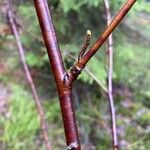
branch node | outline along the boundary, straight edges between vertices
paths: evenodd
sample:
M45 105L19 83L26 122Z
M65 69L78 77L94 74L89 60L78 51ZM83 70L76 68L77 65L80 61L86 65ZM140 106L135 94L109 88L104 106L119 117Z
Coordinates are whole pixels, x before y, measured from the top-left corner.
M79 67L75 65L76 66L71 67L70 71L69 71L66 73L65 74L63 80L63 82L67 85L71 85L75 79L78 79L76 78L80 75L78 74L81 74L82 68Z
M71 69L71 72L75 73L73 74L78 74L78 76L81 72L82 70L83 69L77 66L73 66Z

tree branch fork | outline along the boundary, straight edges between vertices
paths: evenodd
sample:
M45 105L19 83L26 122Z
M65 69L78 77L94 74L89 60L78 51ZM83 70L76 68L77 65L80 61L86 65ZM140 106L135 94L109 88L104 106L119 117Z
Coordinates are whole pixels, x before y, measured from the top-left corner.
M68 81L72 82L77 79L77 78L81 73L82 69L83 70L87 63L92 57L99 49L103 44L109 36L114 30L122 20L136 1L137 0L128 0L120 10L119 12L113 20L109 23L108 28L107 26L105 30L102 34L98 39L88 51L89 52L85 52L87 53L83 55L82 56L81 58L80 55L82 51L82 50L80 52L78 58L78 62L74 65L71 68L66 74L67 74L68 78L69 78L73 79ZM85 50L88 48L90 41L91 38L89 38L89 41L85 42L82 49L84 48L85 48ZM88 34L87 32L87 34L87 40L89 35ZM106 11L109 11L107 8ZM88 32L90 30L86 31ZM111 46L113 45L108 45ZM80 58L79 60L79 56Z
M92 57L99 49L125 16L133 5L137 0L128 0L120 10L119 12L102 34L93 45L93 46L90 47L88 51L87 52L88 45L89 47L91 37L91 33L88 29L87 34L84 44L80 51L77 62L71 67L69 71L65 70L64 64L56 35L56 34L52 20L51 14L49 10L47 0L34 0L34 2L39 22L48 54L52 70L55 80L60 100L60 104L61 108L65 132L67 145L73 150L79 150L81 149L76 120L75 115L75 111L73 107L72 94L72 89L73 83L81 73L82 71L85 67L88 62ZM72 143L76 143L77 144L72 144ZM74 145L76 146L71 146Z

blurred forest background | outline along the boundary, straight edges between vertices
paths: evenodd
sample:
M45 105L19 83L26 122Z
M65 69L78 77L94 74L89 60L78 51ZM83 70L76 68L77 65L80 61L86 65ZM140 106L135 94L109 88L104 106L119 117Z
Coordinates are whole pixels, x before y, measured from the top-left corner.
M113 93L115 101L115 105L117 114L117 124L118 128L119 144L122 150L149 150L150 148L150 92L150 5L150 1L146 0L139 0L113 34L114 38L114 54ZM19 61L16 43L9 27L6 15L6 5L5 0L0 0L0 150L34 150L40 150L44 149L42 139L40 135L39 122L32 97L30 90L24 78L24 75ZM39 94L48 124L48 131L53 150L60 150L65 149L65 141L62 121L58 98L54 80L51 71L46 51L44 45L32 0L14 0L14 9L17 21L19 24L18 28L25 51L26 59ZM80 49L84 41L86 32L89 28L93 35L91 43L94 42L99 35L104 29L106 25L106 18L103 0L49 0L53 14L53 18L65 63L68 69L75 61L68 56L73 55L76 59ZM99 150L106 150L111 149L111 129L108 100L104 92L89 75L83 72L76 83L73 91L74 103L76 110L82 146L86 150L89 148ZM107 70L107 57L106 44L102 48L86 66L96 77L99 80L106 86ZM111 11L113 17L126 0L110 0Z

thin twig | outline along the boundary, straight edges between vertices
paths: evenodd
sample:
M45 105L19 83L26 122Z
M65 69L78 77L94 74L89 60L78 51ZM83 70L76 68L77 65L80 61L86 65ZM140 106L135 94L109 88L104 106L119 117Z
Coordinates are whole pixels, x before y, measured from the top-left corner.
M117 135L116 118L115 109L113 96L112 92L113 88L112 84L113 68L113 37L112 32L108 38L108 43L107 41L108 47L108 96L110 108L111 116L112 133L113 144L113 148L114 150L118 150L118 142ZM108 0L104 0L105 11L107 20L107 26L111 25L110 24L112 19L111 18L110 8Z
M32 95L35 102L37 111L40 119L40 123L41 133L42 133L46 148L46 150L51 150L51 146L49 142L48 135L46 127L45 119L43 109L42 111L42 107L39 99L38 96L34 83L31 76L30 72L26 63L24 52L23 46L22 46L19 35L16 25L14 21L14 15L12 11L12 0L7 0L8 11L7 12L8 17L11 29L12 29L16 42L18 50L20 60L20 64L21 63L23 68L24 74L31 89Z
M90 30L87 30L87 33L85 41L81 50L80 51L78 58L78 61L82 58L86 51L90 43L91 37L92 35Z

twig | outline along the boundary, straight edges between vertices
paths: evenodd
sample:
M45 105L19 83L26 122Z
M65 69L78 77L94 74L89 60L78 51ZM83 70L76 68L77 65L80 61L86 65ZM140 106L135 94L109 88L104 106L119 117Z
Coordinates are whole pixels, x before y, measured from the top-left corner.
M92 35L90 30L87 30L87 33L85 41L81 50L78 57L78 61L82 58L86 51L90 43L91 37Z
M12 0L7 0L8 11L7 12L8 17L10 25L11 28L15 38L18 50L19 57L20 59L20 63L21 63L23 68L24 74L31 89L32 95L35 102L37 111L40 119L40 123L41 133L42 133L46 148L46 150L51 150L51 146L49 142L48 137L46 126L44 115L40 101L38 97L38 95L33 81L25 59L23 46L22 46L19 35L16 25L14 21L14 15L12 11Z
M110 108L111 118L112 134L113 144L113 148L114 150L118 150L118 142L117 135L116 118L115 109L113 97L112 92L113 88L112 83L113 67L113 37L112 32L108 38L108 43L107 41L108 47L108 96ZM104 0L105 11L107 20L107 26L109 26L111 22L112 19L111 18L110 8L108 0Z
M79 75L79 71L81 74L82 69L86 66L87 63L98 50L103 44L109 36L114 30L122 20L131 8L133 5L137 0L128 0L124 5L116 16L112 21L110 25L107 27L103 33L98 39L95 43L90 49L73 67L74 69L75 67L77 72L70 70L68 73L72 80L71 82L73 82Z

